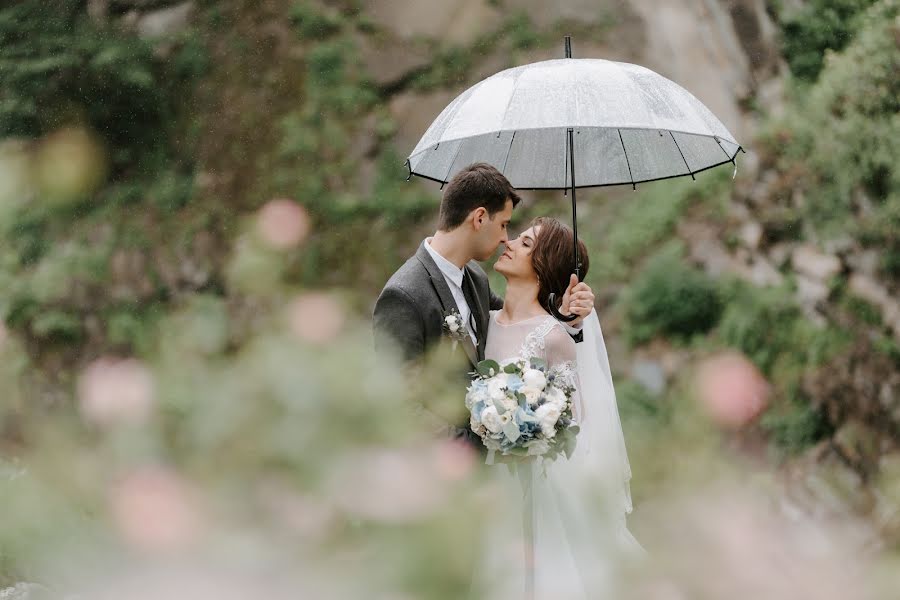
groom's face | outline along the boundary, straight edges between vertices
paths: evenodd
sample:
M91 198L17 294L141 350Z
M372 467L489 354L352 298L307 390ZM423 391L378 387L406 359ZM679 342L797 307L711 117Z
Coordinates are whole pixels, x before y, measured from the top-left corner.
M485 261L491 258L501 244L505 244L508 240L507 229L512 216L513 204L511 200L507 199L504 209L492 215L486 215L481 224L478 234L478 244L476 260L481 261Z

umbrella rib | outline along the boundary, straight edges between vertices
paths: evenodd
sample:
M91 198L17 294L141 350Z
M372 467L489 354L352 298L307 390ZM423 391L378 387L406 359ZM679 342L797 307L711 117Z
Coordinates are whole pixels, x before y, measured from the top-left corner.
M501 173L505 175L507 165L509 156L511 151L511 147L513 143L516 133L516 131L513 131L510 142L501 172Z
M674 134L669 130L670 135L678 150L691 177L695 180L695 177L683 154L677 141L674 137Z
M452 169L455 163L459 153L462 145L466 140L461 140L457 147L456 151L453 158L448 167L448 169L443 181L442 180L441 190L443 187L449 180L449 176Z
M721 144L719 140L718 136L714 135L713 138L717 143L717 144L723 151L730 162L734 162L734 158L730 155L728 153Z
M623 139L621 133L620 129L617 128L618 135L620 139L620 143L622 147L624 156L625 156L626 162L629 172L629 177L631 181L634 190L636 190L636 187L630 165L630 162L628 158L627 151L625 148Z
M733 179L736 177L737 168L736 159L737 151L734 156L730 156L721 144L719 140L718 136L713 136L713 137L719 146L723 151L733 165L734 166ZM740 146L738 146L738 150L743 151L743 148Z

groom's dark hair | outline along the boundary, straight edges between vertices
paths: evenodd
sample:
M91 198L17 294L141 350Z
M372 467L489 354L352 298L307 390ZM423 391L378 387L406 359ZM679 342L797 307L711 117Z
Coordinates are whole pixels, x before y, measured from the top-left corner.
M491 218L505 208L507 199L511 200L514 207L519 203L520 199L509 181L499 170L487 163L474 163L459 171L448 183L443 195L440 207L438 230L449 231L460 226L471 211L479 207L484 207Z

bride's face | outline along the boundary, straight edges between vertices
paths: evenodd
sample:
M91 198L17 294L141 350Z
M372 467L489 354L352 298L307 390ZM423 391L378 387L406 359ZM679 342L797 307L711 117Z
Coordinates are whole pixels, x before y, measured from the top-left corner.
M540 226L527 229L517 237L506 242L506 248L494 265L495 270L503 275L508 279L512 277L538 280L534 270L531 258L531 254L540 230Z

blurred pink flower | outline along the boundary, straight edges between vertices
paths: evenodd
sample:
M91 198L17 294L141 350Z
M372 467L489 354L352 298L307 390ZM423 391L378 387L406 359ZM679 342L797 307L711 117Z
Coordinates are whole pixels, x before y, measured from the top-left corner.
M124 539L138 549L149 551L171 551L185 548L195 540L200 530L200 520L199 513L186 484L177 474L163 467L145 467L129 474L111 489L111 505L114 521Z
M288 308L288 317L291 330L298 336L307 341L320 344L330 342L339 334L344 322L344 314L333 297L325 293L305 293L295 299Z
M311 495L302 494L282 483L275 481L268 481L260 485L257 491L258 498L263 507L276 519L278 528L286 528L300 536L314 540L323 540L331 531L334 520L334 508Z
M418 449L373 449L347 458L341 467L336 470L330 486L331 494L340 508L355 517L393 523L404 523L417 521L428 517L440 509L448 499L448 488L437 475L432 460Z
M448 481L457 481L466 478L476 466L477 453L471 445L464 442L453 440L446 440L439 443L436 448L436 463L439 474Z
M741 354L735 353L726 353L706 359L700 365L697 375L697 392L700 403L712 420L720 426L731 429L740 428L750 423L764 411L768 403L771 387L753 363Z
M81 412L84 418L93 423L106 426L121 423L138 424L146 421L150 414L154 400L154 390L152 374L140 361L133 359L118 359L106 357L96 360L88 366L81 376L78 386L78 394Z
M307 211L300 205L291 199L280 198L269 201L259 211L257 224L259 232L267 244L276 249L283 250L295 247L301 243L309 233L310 221Z

